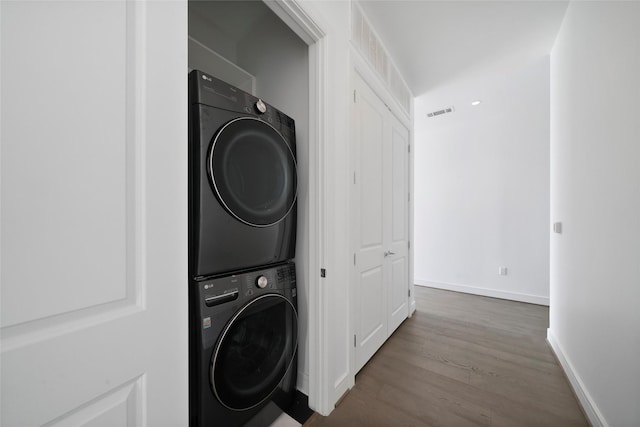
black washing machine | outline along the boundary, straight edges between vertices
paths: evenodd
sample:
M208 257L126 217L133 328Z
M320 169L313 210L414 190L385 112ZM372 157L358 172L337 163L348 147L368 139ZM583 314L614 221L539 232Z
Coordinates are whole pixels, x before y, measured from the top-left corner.
M189 146L189 228L190 276L197 279L285 261L295 257L297 176L294 120L258 98L200 71L195 70L190 73L189 84Z
M202 427L221 426L230 427L243 425L256 416L267 405L277 405L284 410L293 403L297 373L297 308L295 266L293 262L263 269L196 282L192 282L192 319L190 339L191 350L190 379L190 427Z

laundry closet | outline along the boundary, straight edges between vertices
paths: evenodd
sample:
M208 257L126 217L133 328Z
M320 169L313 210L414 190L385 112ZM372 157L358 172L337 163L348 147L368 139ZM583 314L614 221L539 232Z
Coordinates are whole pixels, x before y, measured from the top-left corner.
M295 262L296 266L298 297L298 388L305 392L308 380L307 334L308 326L308 290L306 282L309 239L308 203L309 123L309 59L308 46L262 1L188 1L188 61L189 71L196 69L202 71L258 97L295 120L298 177L297 214L297 238Z

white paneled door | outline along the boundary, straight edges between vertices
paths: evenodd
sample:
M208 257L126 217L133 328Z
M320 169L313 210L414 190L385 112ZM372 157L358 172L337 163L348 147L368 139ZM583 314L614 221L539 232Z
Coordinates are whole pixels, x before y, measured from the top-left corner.
M186 2L104 1L4 1L0 2L2 83L1 310L1 426L169 426L186 425L188 419L187 372L187 112Z
M354 138L354 187L352 204L355 219L352 231L355 238L354 268L355 282L354 303L355 335L354 339L356 372L362 367L386 340L388 319L386 307L388 303L387 281L384 256L386 240L385 224L389 212L385 207L385 192L389 190L384 178L385 158L387 148L385 118L388 113L384 104L357 74L355 84L353 124Z
M385 207L387 220L384 229L386 234L385 239L387 250L386 254L388 291L389 297L387 313L389 317L388 322L388 332L389 336L408 316L409 310L409 252L408 248L409 212L409 133L405 126L392 114L388 113L386 122L388 127L385 171L384 178L387 185Z
M395 118L382 101L359 75L355 73L354 82L355 86L353 115L354 165L352 209L353 213L352 232L354 244L354 319L355 371L359 371L390 335L408 315L408 225L409 183L408 156L409 138L407 129Z

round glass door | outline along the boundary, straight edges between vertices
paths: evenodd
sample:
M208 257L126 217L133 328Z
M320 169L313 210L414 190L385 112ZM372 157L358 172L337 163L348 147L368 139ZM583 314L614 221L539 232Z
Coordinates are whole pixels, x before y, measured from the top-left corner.
M213 392L222 404L231 410L246 410L263 402L277 387L289 369L295 355L297 344L297 313L290 301L278 294L266 294L251 301L236 314L225 328L214 350L211 362L210 380Z
M221 202L230 213L239 220L249 225L260 227L270 226L284 219L294 206L297 194L297 174L295 156L280 133L270 125L255 118L244 117L230 121L218 131L212 142L208 160L209 175L215 191Z

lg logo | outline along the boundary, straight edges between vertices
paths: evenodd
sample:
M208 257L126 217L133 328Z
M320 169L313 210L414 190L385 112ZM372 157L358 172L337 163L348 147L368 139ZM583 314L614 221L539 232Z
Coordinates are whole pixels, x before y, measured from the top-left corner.
M202 78L207 81L212 82L212 78L209 77L205 75L202 75Z

